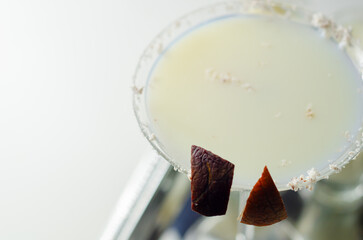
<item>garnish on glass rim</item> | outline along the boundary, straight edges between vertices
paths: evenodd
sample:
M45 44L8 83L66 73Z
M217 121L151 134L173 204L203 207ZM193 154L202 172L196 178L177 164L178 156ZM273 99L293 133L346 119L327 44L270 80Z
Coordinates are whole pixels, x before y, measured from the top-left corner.
M191 148L191 198L192 202L191 206L192 210L206 216L212 216L223 215L226 213L234 171L234 164L200 147L193 145Z
M266 166L265 167L261 177L254 186L247 200L245 208L242 215L241 223L257 226L267 226L281 221L287 218L287 213L280 195Z

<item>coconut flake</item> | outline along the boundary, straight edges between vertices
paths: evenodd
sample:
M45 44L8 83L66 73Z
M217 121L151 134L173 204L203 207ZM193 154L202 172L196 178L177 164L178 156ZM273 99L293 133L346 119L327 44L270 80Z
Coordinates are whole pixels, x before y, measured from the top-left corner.
M289 187L294 191L297 191L303 189L304 185L304 181L305 177L302 175L299 177L293 177L292 180L286 185Z
M135 94L137 94L141 95L143 93L143 89L145 88L141 87L139 88L135 86L133 86L132 89Z
M329 38L330 37L337 41L340 48L344 48L347 46L351 45L351 28L343 27L342 25L338 25L329 18L320 12L313 14L311 22L312 25L322 30L324 36Z
M155 134L151 133L153 134L150 134L149 139L148 137L149 141L154 141L156 138Z
M312 109L312 104L311 103L307 105L306 110L306 116L310 119L312 119L315 115Z
M329 168L335 172L335 173L339 173L342 169L342 168L335 164L329 164Z
M314 183L318 180L317 179L320 175L320 173L314 168L313 168L309 170L308 169L307 174L308 174L307 181L311 181L309 182Z
M307 176L301 175L297 178L295 177L286 185L291 189L295 191L297 191L305 188L306 189L311 191L312 190L315 183L319 180L320 174L316 169L313 168L307 171Z
M207 80L212 81L216 81L225 84L234 84L239 85L248 92L252 92L255 91L255 90L250 83L244 82L229 72L219 72L215 69L211 67L206 69L205 70L205 76Z
M328 18L322 13L320 12L316 12L318 13L314 13L312 17L311 24L316 27L323 29L329 29L332 25L332 21Z
M245 83L241 85L243 89L244 88L247 92L254 92L255 90L250 83Z

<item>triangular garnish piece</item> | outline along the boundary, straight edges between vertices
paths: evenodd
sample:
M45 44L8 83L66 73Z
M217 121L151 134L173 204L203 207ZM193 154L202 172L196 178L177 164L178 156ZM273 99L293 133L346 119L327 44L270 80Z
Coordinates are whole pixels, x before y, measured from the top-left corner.
M261 177L257 182L253 188L247 200L245 208L242 216L241 223L258 226L264 226L271 225L275 223L279 222L287 218L287 213L283 203L282 199L270 174L266 166L265 167Z
M191 206L192 210L206 216L224 215L226 212L233 178L234 168L234 164L200 147L193 145L191 149L191 198L192 202Z

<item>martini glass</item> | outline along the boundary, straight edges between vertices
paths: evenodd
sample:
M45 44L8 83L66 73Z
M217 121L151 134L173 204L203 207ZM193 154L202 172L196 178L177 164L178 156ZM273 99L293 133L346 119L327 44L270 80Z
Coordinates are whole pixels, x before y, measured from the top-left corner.
M306 25L311 25L311 21L315 14L307 10L276 2L266 1L237 1L235 2L226 2L220 3L199 9L178 19L165 28L149 45L145 50L140 59L134 75L133 90L133 108L140 128L143 134L160 156L161 156L173 166L175 170L187 176L191 172L172 157L154 131L152 119L150 119L146 94L151 73L155 64L162 55L164 51L176 41L181 36L185 33L213 19L219 19L227 16L250 15L260 15L286 19L293 22ZM356 157L362 149L363 135L362 127L354 135L342 154L335 159L325 163L324 166L319 168L320 175L316 177L316 181L323 179L336 172ZM352 39L351 44L344 47L346 52L360 73L363 68L363 56L362 52ZM232 184L232 191L240 191L240 206L243 206L254 184L240 182ZM243 224L238 225L239 230L236 239L249 239L253 238L253 228ZM289 190L288 182L278 182L276 185L279 191ZM338 43L342 37L338 35L332 35L332 40ZM300 183L301 188L305 188L305 183Z

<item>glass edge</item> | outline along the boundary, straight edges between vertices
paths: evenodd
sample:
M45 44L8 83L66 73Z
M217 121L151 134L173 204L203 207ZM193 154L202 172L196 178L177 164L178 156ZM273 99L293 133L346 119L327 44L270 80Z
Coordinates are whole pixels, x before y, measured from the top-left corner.
M217 7L225 7L227 11L231 11L230 14L250 14L271 15L284 18L284 16L271 9L265 9L265 5L258 7L258 9L262 8L263 12L250 11L248 8L253 2L266 3L263 1L243 0L241 1L230 1L220 2L210 5L206 5L181 16L165 27L157 34L147 46L139 58L139 61L133 76L133 87L137 86L137 76L141 66L141 61L153 45L165 35L173 26L176 22L180 22L204 11L212 10ZM142 122L139 110L141 98L145 98L145 91L140 94L134 91L132 95L133 101L133 110L140 129L142 133L155 151L173 166L175 170L187 175L189 174L189 170L183 168L170 157L161 147L161 143L152 138L153 133L148 125ZM341 157L338 158L331 162L333 164L337 164L338 167L342 168L351 161L355 159L363 149L363 132L361 129L355 138ZM293 21L306 24L306 20L310 20L314 12L300 6L296 7L293 5L276 1L269 1L270 6L281 6L293 11L296 16L289 16L289 18L294 17ZM362 74L362 67L356 62L359 57L363 58L362 56L357 56L353 57L357 50L362 49L353 41L352 46L347 48L346 53L355 65L358 71ZM332 174L337 173L336 171L325 167L320 173L318 180L325 179ZM253 185L236 184L236 186L232 186L233 191L251 190ZM292 189L286 184L281 184L277 183L276 186L280 192ZM360 141L360 147L355 147L355 141ZM219 17L221 13L218 15L209 17ZM350 53L351 49L355 52Z

